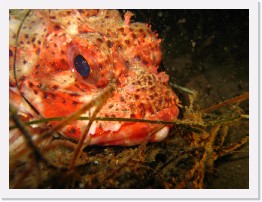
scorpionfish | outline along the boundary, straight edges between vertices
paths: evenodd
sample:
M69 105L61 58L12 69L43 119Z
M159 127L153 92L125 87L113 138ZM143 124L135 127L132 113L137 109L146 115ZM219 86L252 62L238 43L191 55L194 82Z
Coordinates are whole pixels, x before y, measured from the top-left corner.
M166 72L157 72L161 59L160 40L156 32L152 31L150 25L131 21L132 13L127 11L123 18L118 10L42 10L20 11L16 10L10 14L9 79L10 102L17 107L20 116L27 120L33 120L42 117L46 118L67 116L78 110L87 102L94 99L96 95L109 85L110 81L115 80L115 88L98 113L97 117L112 117L151 120L172 121L176 119L179 113L179 99L168 84L169 78ZM96 121L92 123L88 135L90 145L116 145L125 146L138 145L145 141L158 142L166 138L172 125L155 124L144 122ZM79 140L89 120L77 120L64 126L59 133L70 139ZM83 115L90 116L92 109L85 111ZM57 122L51 122L51 126L57 124Z

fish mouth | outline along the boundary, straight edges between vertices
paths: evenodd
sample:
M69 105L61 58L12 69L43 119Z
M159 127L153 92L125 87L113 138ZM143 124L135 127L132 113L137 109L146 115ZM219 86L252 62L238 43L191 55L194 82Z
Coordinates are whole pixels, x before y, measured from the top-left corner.
M162 124L150 123L150 120L163 121L174 121L177 117L179 113L179 109L178 109L177 105L174 105L163 109L159 111L154 115L148 118L149 122L126 122L121 125L117 131L102 131L99 133L90 134L90 142L88 142L92 145L111 146L132 146L141 144L148 141L151 142L157 142L161 141L167 137L170 128L173 125L169 124ZM142 119L145 120L147 119Z

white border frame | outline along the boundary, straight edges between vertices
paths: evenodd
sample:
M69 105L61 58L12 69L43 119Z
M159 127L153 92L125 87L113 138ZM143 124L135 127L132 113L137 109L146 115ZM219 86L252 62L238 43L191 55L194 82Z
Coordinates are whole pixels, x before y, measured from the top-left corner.
M2 133L0 136L1 152L0 159L0 181L1 185L0 192L2 198L44 198L59 199L64 198L69 199L78 198L101 199L118 199L122 198L137 199L201 199L260 199L259 186L260 175L259 170L258 146L259 140L258 120L259 122L258 105L259 98L258 89L258 79L259 75L258 67L259 63L258 56L258 2L254 0L218 0L214 1L208 0L185 0L181 1L153 0L149 1L135 0L129 1L117 0L113 1L107 0L86 1L80 0L69 1L49 0L41 1L12 0L8 1L3 1L0 8L1 12L1 25L4 31L1 31L1 53L3 61L1 71L1 94L3 94L1 101L1 129ZM9 31L8 11L13 8L83 8L102 8L131 9L135 8L140 9L210 9L249 9L249 75L250 115L249 128L250 132L249 173L249 189L228 189L182 190L154 189L128 189L114 190L108 189L104 190L98 189L86 189L82 190L76 189L72 190L64 189L36 189L32 190L22 189L9 189L9 155L8 136L9 132L8 127L8 104L9 100L7 86L9 85L8 78L8 62L7 48L9 45L8 29Z

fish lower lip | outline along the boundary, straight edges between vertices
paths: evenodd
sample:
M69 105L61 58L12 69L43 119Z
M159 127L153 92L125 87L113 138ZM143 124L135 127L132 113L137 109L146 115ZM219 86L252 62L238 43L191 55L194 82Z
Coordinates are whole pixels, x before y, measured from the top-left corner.
M164 127L155 133L150 139L150 141L155 142L160 142L165 139L168 135L169 131L169 127L167 126Z

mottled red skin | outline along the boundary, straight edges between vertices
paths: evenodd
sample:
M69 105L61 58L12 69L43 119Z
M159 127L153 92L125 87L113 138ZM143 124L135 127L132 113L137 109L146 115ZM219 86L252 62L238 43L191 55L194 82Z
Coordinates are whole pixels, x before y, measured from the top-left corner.
M55 117L66 116L80 109L83 104L92 99L99 92L108 85L110 79L116 79L116 88L99 112L98 117L114 117L147 119L171 121L178 116L178 98L168 85L169 78L164 72L158 73L157 69L161 60L160 41L148 25L141 23L131 23L131 13L127 12L123 21L118 11L112 10L33 10L25 20L18 35L18 42L16 56L16 71L19 90L32 104L43 117ZM148 136L160 129L163 125L144 123L133 123L103 122L95 122L95 127L90 135L90 144L105 145L137 145L147 140ZM14 90L15 82L13 75L14 71L13 67L14 61L16 33L20 21L13 14L10 18L10 82L11 92L10 101L19 105L15 94L19 91ZM82 121L76 121L65 127L59 132L71 138L79 139L87 123ZM77 73L73 64L74 57L79 54L83 55L91 68L91 74L86 78ZM156 141L153 135L149 141ZM28 113L32 113L32 109L28 108ZM88 111L85 115L89 115Z

